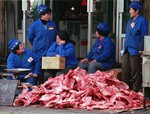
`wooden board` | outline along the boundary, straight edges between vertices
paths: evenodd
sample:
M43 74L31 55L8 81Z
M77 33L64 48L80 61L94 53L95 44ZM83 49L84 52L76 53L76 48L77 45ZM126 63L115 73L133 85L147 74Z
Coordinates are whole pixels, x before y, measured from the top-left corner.
M17 88L18 80L0 80L0 105L12 105L14 100L15 94Z
M59 57L42 57L42 69L64 69L65 67L65 58Z
M114 71L114 75L112 75L121 81L122 81L122 69L120 68L113 68L115 69L110 69L106 71L103 71L109 73L110 71Z

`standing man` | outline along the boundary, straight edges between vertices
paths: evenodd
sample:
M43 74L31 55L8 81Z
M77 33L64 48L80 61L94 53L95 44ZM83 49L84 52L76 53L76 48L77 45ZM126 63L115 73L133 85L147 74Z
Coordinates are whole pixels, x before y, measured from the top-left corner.
M7 60L7 68L9 69L16 68L20 68L31 69L31 71L24 73L20 74L17 78L18 80L27 82L33 85L37 85L37 79L36 79L38 75L40 72L40 61L36 54L31 50L27 49L29 48L24 48L20 41L18 39L14 38L13 38L8 42L8 46L11 51L11 52L8 57ZM12 76L8 76L7 79L12 79Z
M148 34L148 21L141 15L140 14L142 10L142 5L140 2L134 1L135 2L131 2L131 3L129 6L130 9L129 10L130 18L127 24L126 28L126 32L125 43L123 56L122 73L122 79L125 83L129 85L130 89L131 89L137 92L141 90L142 78L142 72L141 74L142 69L141 60L139 51L143 51L144 43L144 36Z
M40 59L41 59L41 57L45 56L48 49L52 44L55 40L56 42L56 24L52 21L50 20L51 16L51 11L52 13L51 9L46 6L42 4L38 6L38 10L40 17L39 19L32 23L28 30L28 39L31 44L33 47L33 51L37 54Z
M29 28L28 31L28 39L32 46L33 51L35 52L40 59L40 61L42 57L45 56L48 49L52 44L55 40L56 42L56 24L52 21L50 20L51 16L51 11L52 13L51 9L46 6L42 4L38 6L38 10L40 17L39 19L34 22L33 23ZM43 71L41 71L41 75L39 77L39 83L43 83Z

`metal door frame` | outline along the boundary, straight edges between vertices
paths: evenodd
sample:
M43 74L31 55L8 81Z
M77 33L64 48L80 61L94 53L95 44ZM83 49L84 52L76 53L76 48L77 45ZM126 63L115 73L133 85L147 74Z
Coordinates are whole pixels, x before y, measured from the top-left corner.
M122 24L123 17L124 7L124 2L126 1L122 0L117 0L117 12L116 27L116 61L120 63L122 62L121 57L121 53L120 53L122 49L123 51L124 45L124 43L125 33L122 33L122 26L123 22Z

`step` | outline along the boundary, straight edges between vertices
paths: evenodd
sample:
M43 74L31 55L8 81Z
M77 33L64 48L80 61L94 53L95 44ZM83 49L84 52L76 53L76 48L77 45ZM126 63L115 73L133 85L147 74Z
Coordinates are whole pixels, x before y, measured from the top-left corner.
M114 72L114 77L115 77L121 81L122 79L122 69L120 68L114 68L112 69L106 70L105 72L115 71Z

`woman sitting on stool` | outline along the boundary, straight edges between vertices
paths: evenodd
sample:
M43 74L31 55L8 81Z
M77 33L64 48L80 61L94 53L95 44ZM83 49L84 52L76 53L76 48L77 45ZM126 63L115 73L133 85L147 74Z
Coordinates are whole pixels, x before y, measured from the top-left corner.
M97 38L92 48L88 54L87 54L85 58L80 61L79 66L79 67L88 71L88 73L93 73L97 71L98 70L107 70L111 68L115 65L115 46L113 42L110 38L109 36L108 38L109 32L109 28L107 24L105 23L99 23L97 26L96 30L96 34Z
M48 50L46 56L49 57L47 56L52 57L64 57L66 61L65 60L65 64L66 68L62 70L46 70L44 74L44 81L47 81L49 77L54 77L60 74L65 74L71 69L75 69L77 66L77 59L75 55L75 43L74 41L70 39L70 34L68 32L64 31L60 31L57 33L56 42L53 43Z

